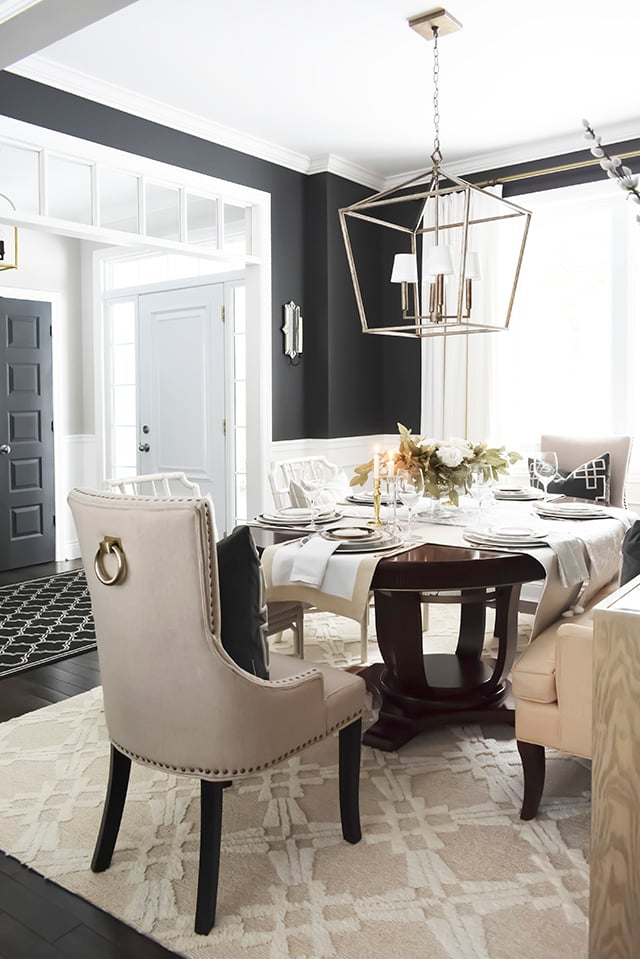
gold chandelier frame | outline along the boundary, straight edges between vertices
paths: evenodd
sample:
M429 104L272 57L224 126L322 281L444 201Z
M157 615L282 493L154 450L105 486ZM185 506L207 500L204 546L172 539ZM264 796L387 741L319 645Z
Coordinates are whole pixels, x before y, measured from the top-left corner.
M363 333L418 337L493 332L508 329L531 217L530 211L447 172L441 165L439 133L438 82L439 75L438 36L461 29L461 24L444 9L439 8L410 18L409 25L422 36L434 42L434 122L435 134L431 168L394 187L382 191L339 210L340 222L354 291ZM350 231L351 221L364 221L379 228L404 235L405 249L395 258L390 282L401 283L401 322L372 325L369 321L354 249L355 240ZM511 242L516 255L512 283L504 284L506 308L500 307L499 318L485 315L480 319L475 318L484 311L476 308L474 318L473 287L481 275L479 266L471 267L470 262L480 263L479 254L469 248L469 231L472 226L475 240L478 226L509 220L520 220L521 232L515 232ZM444 198L453 194L461 198L462 216L450 223L444 208ZM417 204L417 216L398 215L392 220L392 206L400 210L405 203ZM396 272L396 267L403 258L412 262ZM433 252L435 248L432 270L425 255ZM448 250L446 241L452 237L457 241ZM497 210L495 214L487 214L489 208ZM482 210L474 209L481 201ZM386 209L389 219L382 216Z

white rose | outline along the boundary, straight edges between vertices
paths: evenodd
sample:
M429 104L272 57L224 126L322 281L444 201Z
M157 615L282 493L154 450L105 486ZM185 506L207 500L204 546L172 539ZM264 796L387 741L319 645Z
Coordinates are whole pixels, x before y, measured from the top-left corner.
M448 445L459 449L462 454L463 459L472 459L474 455L473 448L467 440L456 437L450 437Z
M441 461L445 466L454 468L460 465L463 460L463 453L458 447L450 445L443 445L437 449L437 454Z

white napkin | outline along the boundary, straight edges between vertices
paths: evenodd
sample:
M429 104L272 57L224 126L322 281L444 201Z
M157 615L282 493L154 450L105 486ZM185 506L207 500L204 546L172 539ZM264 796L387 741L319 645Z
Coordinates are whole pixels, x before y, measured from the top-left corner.
M299 582L319 588L323 581L328 563L331 556L340 544L339 541L332 541L319 536L313 536L303 545L298 548L291 571L290 578L291 582Z

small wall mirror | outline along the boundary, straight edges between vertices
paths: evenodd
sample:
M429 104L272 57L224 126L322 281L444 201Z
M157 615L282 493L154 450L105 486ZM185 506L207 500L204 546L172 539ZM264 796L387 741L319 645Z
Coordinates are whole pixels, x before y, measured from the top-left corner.
M300 307L296 305L292 300L283 306L284 318L284 322L281 329L284 335L284 352L292 362L303 353L303 318L300 312Z

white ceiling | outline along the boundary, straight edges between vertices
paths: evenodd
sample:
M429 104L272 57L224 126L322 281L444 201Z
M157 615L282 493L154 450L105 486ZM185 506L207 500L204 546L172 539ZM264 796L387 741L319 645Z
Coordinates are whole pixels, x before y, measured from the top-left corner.
M407 26L408 17L432 8L415 0L186 0L140 0L13 65L12 70L217 140L268 156L299 169L325 169L328 155L361 169L363 182L425 168L432 149L432 45ZM586 115L608 141L640 136L640 104L637 85L637 35L633 5L615 17L595 0L560 0L553 6L517 0L451 0L450 12L463 23L463 31L440 38L441 144L445 165L471 170L585 148L580 120Z

